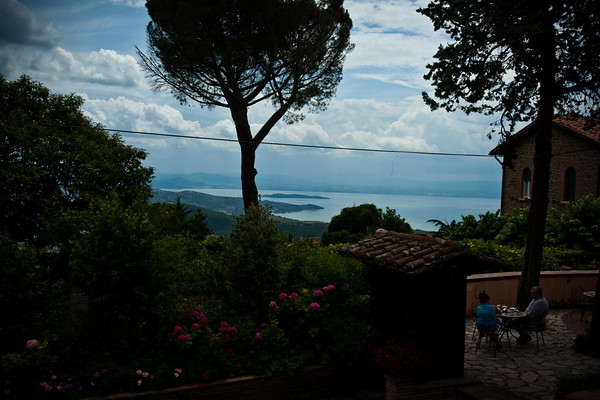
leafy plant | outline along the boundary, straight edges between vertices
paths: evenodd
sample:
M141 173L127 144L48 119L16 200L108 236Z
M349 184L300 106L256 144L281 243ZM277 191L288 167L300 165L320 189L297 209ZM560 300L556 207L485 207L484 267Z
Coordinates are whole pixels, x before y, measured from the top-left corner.
M407 376L414 376L418 370L427 364L428 358L423 350L421 350L418 344L414 342L407 342L399 338L393 338L386 341L384 345L376 349L374 359L375 365L383 368L393 375L398 377Z
M568 394L578 391L593 389L597 389L600 381L600 369L584 374L562 376L555 384L556 399L565 399Z

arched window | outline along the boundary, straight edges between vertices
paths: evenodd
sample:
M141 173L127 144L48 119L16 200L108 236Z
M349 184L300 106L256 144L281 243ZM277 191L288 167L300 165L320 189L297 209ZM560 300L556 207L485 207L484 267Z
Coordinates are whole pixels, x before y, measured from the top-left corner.
M522 190L521 197L525 199L530 199L531 195L531 171L529 168L525 168L522 173Z
M570 202L574 202L575 200L576 175L576 170L572 167L568 167L565 173L564 185L564 200Z

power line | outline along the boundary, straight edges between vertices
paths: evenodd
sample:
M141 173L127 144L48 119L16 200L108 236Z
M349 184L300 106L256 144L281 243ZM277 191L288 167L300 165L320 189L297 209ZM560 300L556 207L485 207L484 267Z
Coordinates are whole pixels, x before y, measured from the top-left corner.
M335 146L313 145L307 144L287 143L263 141L259 144L265 145L306 148L336 150L386 153L427 155L444 156L469 157L493 157L487 154L452 153L446 152L435 152L417 151L403 150L381 149L351 147ZM139 131L110 128L102 128L103 130L111 132L132 134L154 136L174 138L179 138L239 143L237 139L218 138L214 137L196 136L166 133ZM34 122L40 125L68 128L82 128L81 126L36 122Z

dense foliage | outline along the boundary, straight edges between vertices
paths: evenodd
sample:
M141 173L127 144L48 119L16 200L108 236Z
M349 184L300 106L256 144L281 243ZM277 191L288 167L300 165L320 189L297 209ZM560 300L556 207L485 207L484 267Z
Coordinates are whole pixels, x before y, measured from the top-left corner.
M368 361L372 334L369 313L369 290L364 265L309 242L291 242L276 228L269 210L255 205L238 218L230 236L214 237L206 227L204 215L181 204L149 203L152 169L141 166L145 152L125 145L118 136L111 136L82 115L80 97L53 95L43 86L24 77L14 82L0 81L0 128L6 144L0 154L0 173L6 184L1 199L3 223L0 232L0 308L4 311L0 335L0 349L2 393L18 398L78 398L94 395L145 390L187 383L201 383L245 373L291 372L310 363L333 363L345 368L358 368Z
M342 209L339 215L334 216L330 221L327 232L323 233L322 242L324 245L337 243L351 243L362 239L374 233L379 228L405 233L412 233L413 231L410 225L403 218L398 215L394 209L387 208L385 213L373 204L362 204L357 206L349 207Z
M553 270L565 267L588 268L594 269L598 266L596 261L600 255L600 198L588 195L573 203L567 204L565 213L553 209L553 218L548 220L545 236L545 245L543 250L542 265L544 270ZM469 244L472 250L480 254L497 258L503 261L508 270L517 271L522 269L526 237L527 209L520 209L507 216L500 216L498 212L482 214L477 218L472 215L463 216L461 221L443 222L436 220L429 220L438 227L438 235L448 239L463 241Z
M535 134L533 164L535 173L526 229L527 235L522 273L518 288L517 305L523 309L529 301L529 289L539 281L542 263L545 227L549 201L550 165L553 154L552 143L552 122L555 114L579 114L593 116L600 112L600 65L595 60L600 48L600 2L587 0L564 1L560 0L534 1L527 2L499 0L478 1L466 0L434 0L418 11L431 19L436 30L443 30L450 38L449 42L439 46L424 78L430 79L435 89L434 96L424 93L424 100L433 110L442 107L449 111L459 110L499 116L496 120L503 138L511 134L519 121L534 121ZM509 164L512 155L504 153L504 162Z
M144 151L125 145L119 136L106 134L102 127L85 117L81 109L84 99L75 95L60 95L51 93L47 88L25 76L13 82L8 82L0 75L0 131L3 141L0 151L0 179L3 183L3 189L0 193L0 225L12 238L38 246L53 246L65 241L71 233L65 219L65 212L85 209L93 199L112 193L125 205L146 201L152 193L149 184L154 170L141 166L146 155Z

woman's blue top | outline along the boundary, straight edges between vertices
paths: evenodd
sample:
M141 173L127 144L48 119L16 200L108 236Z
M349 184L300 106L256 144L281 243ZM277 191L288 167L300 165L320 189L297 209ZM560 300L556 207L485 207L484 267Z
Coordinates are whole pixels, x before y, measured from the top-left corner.
M493 331L498 329L497 317L492 305L486 303L481 305L477 307L477 326L480 330Z

